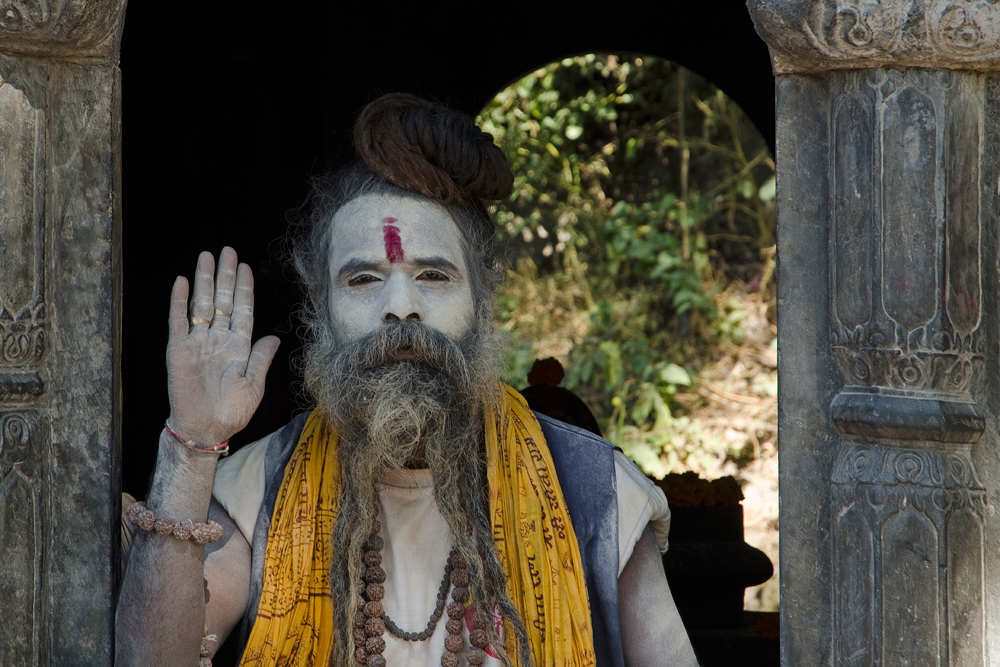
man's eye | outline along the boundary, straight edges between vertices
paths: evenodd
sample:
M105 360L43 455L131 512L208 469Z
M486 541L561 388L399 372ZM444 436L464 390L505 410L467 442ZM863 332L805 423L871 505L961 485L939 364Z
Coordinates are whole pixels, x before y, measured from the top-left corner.
M447 275L439 271L433 270L423 271L417 278L421 280L438 281L449 281L450 279Z
M367 274L363 274L350 278L348 281L348 286L357 286L375 282L379 280L377 277Z

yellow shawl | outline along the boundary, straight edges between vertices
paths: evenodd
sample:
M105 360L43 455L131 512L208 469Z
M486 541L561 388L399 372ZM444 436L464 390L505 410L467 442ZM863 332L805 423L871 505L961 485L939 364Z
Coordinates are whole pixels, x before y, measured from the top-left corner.
M575 667L595 666L589 606L579 548L541 428L522 397L511 388L503 384L500 404L486 424L486 445L490 503L496 549L508 578L507 592L522 617L536 665ZM285 471L268 534L263 586L257 617L240 665L327 666L333 645L334 612L329 575L333 554L332 535L342 484L336 456L337 436L316 410L307 419L296 448ZM515 666L519 661L509 624L507 630L508 652Z

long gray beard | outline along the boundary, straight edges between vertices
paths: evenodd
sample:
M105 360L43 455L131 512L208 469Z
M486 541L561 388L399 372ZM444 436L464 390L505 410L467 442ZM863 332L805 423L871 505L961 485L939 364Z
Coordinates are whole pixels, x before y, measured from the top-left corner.
M452 413L480 412L485 397L473 382L473 364L482 345L480 337L472 333L458 344L436 330L418 323L395 322L384 325L373 333L341 347L329 361L325 383L329 393L320 397L320 403L344 440L363 440L369 448L384 450L387 466L400 467L421 443L441 434ZM393 361L399 351L408 351L413 361Z
M469 563L470 593L494 647L499 645L489 615L496 600L506 618L514 620L515 639L522 648L526 637L516 611L505 592L505 576L493 545L483 442L485 408L491 411L498 397L502 350L498 338L473 332L457 343L438 331L418 323L388 323L372 334L345 345L337 345L331 336L328 345L314 345L305 355L305 384L339 434L338 457L344 483L334 534L334 561L330 572L337 614L337 640L331 665L353 664L353 623L364 569L361 546L370 534L377 512L377 485L387 472L415 464L431 469L437 506L449 526L454 547ZM409 350L413 361L393 361L393 357L402 349Z

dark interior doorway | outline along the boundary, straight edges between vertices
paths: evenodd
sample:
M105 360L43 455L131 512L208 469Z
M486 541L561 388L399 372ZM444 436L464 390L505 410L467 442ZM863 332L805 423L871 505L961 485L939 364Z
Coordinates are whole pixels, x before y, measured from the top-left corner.
M144 498L155 459L157 437L168 411L165 387L166 316L170 287L176 274L192 275L198 251L232 245L254 269L257 287L256 335L274 332L284 341L269 375L265 400L249 427L232 442L238 447L282 426L297 409L288 358L298 347L293 316L297 295L276 256L276 242L286 230L285 213L305 196L308 176L342 163L351 156L348 141L353 118L364 103L381 93L402 90L433 98L474 115L496 92L526 72L563 56L588 52L644 52L667 58L708 78L742 106L774 149L773 80L767 51L742 4L721 0L640 9L626 4L604 13L576 10L541 11L535 6L452 13L426 9L391 10L373 4L344 11L314 0L284 6L252 0L234 7L208 3L189 14L168 3L130 3L122 45L124 211L123 490Z
M672 60L711 80L742 106L773 148L774 139L773 82L766 46L757 36L743 3L715 0L640 9L626 4L602 13L565 8L550 12L531 5L455 13L419 8L393 11L372 3L346 11L316 0L283 5L252 0L235 5L207 3L187 11L169 3L131 2L127 12L121 59L123 86L124 295L123 310L123 490L144 498L155 461L157 438L168 412L164 360L168 298L176 274L192 275L198 252L233 245L256 276L256 334L277 333L284 341L271 370L264 402L248 428L232 440L235 448L283 426L297 409L288 357L298 349L293 312L298 296L276 256L276 241L286 232L285 213L305 196L308 177L350 158L349 137L353 120L362 105L381 93L400 90L430 97L475 115L498 90L538 66L569 55L596 51L649 53ZM235 657L220 654L217 665L229 664Z

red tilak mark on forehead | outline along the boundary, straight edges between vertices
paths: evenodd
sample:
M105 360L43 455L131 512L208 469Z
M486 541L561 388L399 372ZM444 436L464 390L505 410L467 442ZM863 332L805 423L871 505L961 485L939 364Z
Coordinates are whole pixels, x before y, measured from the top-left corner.
M391 217L383 218L383 227L384 243L387 260L391 263L402 263L404 260L404 254L401 239L399 233L399 228L391 224L397 220Z

